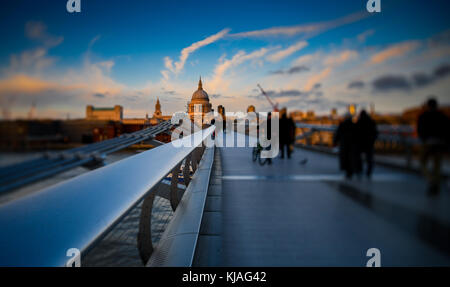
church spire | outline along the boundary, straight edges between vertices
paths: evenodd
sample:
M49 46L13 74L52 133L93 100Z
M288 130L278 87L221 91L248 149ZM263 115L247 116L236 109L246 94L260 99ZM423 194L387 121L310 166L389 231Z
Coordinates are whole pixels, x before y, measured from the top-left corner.
M154 117L157 117L162 115L161 109L161 105L159 99L159 97L157 97L157 101L155 105L155 108Z
M198 86L198 90L202 90L202 86L201 75L199 81Z

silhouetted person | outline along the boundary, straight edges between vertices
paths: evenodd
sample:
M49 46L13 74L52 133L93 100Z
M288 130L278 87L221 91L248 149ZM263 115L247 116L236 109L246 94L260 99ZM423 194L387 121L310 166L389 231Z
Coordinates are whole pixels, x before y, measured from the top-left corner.
M450 121L448 117L438 110L438 103L434 98L428 100L424 112L418 117L417 129L418 135L422 142L421 161L422 170L424 174L429 182L429 194L434 195L438 193L440 189L440 185L441 177L440 172L442 155L448 149L450 130L449 132ZM433 162L433 167L431 173L427 167L428 161L430 158Z
M356 159L357 163L357 170L358 172L362 171L362 166L361 155L364 155L367 167L366 174L369 178L371 176L373 168L373 164L374 144L378 134L376 123L372 119L365 110L362 110L359 117L357 124L356 122L357 134L358 146L357 146L359 154L358 154Z
M279 138L280 142L281 158L284 158L284 154L285 147L287 152L287 157L290 158L291 156L291 146L294 142L295 138L295 124L292 118L288 118L286 109L283 109L281 113L282 114L279 123L279 129L280 133Z
M339 153L340 169L346 171L346 176L349 180L353 176L356 167L357 145L356 130L356 126L353 122L350 114L347 114L343 122L340 123L335 133L333 141L335 145L339 143Z

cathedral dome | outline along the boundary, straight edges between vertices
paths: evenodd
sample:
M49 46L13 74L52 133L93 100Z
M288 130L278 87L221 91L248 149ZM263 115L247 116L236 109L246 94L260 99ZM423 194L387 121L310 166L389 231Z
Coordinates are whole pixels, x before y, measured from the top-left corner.
M209 98L207 93L203 90L202 85L202 83L201 78L200 78L198 86L198 90L194 92L192 96L192 100L204 100L209 102Z

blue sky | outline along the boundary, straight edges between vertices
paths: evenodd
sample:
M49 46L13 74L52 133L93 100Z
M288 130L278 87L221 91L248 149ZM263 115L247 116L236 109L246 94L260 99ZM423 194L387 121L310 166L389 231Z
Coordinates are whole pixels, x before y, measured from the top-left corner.
M3 40L0 49L0 99L3 117L24 117L33 102L37 105L38 117L83 117L85 105L108 106L119 104L125 107L125 116L131 117L151 114L157 97L161 99L164 114L184 110L201 74L214 107L222 103L230 110L245 110L250 103L262 111L270 108L255 88L258 82L281 104L291 109L312 109L325 114L334 106L343 111L348 103L355 103L363 107L373 103L380 112L399 112L405 108L420 104L428 95L433 94L443 103L450 103L448 70L450 51L449 1L433 1L381 0L382 13L367 13L365 0L345 1L230 1L117 1L81 0L82 13L66 13L66 0L50 1L5 1L0 12L1 36Z

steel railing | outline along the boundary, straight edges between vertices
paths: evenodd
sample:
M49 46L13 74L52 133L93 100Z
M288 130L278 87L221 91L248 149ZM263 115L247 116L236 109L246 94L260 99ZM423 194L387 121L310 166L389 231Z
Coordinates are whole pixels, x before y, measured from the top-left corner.
M194 134L136 155L90 172L19 199L0 205L0 227L2 234L0 238L0 266L63 266L68 263L68 250L79 250L83 255L110 230L134 207L140 202L154 194L154 188L172 171L172 185L176 187L178 183L178 175L183 161L186 167L188 157L195 172L201 157L197 151L201 150L202 142L212 135L215 127L210 127ZM174 209L178 203L178 199L170 200ZM142 236L139 245L145 245L142 240L148 240L148 236ZM182 145L178 148L173 143ZM188 176L184 181L189 183ZM147 251L153 248L147 246ZM186 168L182 171L186 175ZM146 255L148 261L148 251Z
M169 120L156 126L151 127L129 134L124 134L118 137L100 142L60 152L47 153L41 157L21 163L0 168L0 194L14 190L23 186L29 184L82 165L99 166L107 155L137 143L154 138L157 134L169 130L172 126Z

